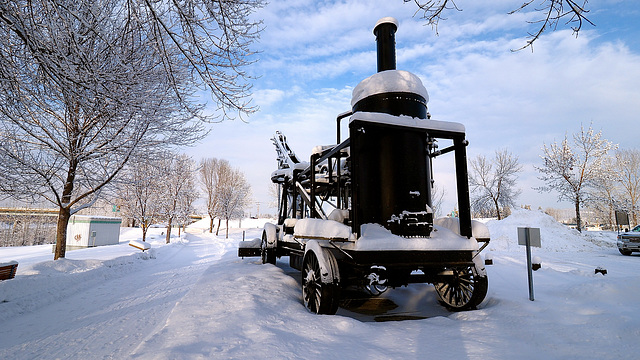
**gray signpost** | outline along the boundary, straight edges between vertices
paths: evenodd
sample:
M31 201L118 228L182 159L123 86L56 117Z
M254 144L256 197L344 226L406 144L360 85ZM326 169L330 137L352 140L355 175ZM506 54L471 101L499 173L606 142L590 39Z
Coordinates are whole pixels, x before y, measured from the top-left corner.
M518 244L526 246L527 266L528 272L529 294L529 300L534 301L533 279L531 255L531 246L541 248L540 233L540 228L518 227Z

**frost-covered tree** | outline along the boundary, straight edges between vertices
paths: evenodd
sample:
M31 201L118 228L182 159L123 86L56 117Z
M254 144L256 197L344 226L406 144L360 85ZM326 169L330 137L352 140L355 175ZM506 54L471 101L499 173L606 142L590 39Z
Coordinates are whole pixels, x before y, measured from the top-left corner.
M634 225L638 223L638 215L640 203L640 150L636 149L624 149L616 152L615 158L616 160L616 173L621 190L621 207L630 214Z
M206 198L206 205L207 213L210 217L209 230L211 234L214 226L214 220L219 214L219 191L218 191L220 172L224 171L226 167L230 168L230 166L226 160L221 160L214 158L201 159L199 171L199 179Z
M251 202L251 189L243 173L239 170L223 166L221 171L219 171L218 187L217 189L219 200L219 209L220 217L226 220L226 237L228 237L229 223L229 219L240 219L244 214L245 209Z
M614 178L605 177L596 180L592 195L593 200L589 205L589 209L593 211L599 219L601 219L600 223L605 223L612 228L615 223L615 211L620 209L620 201L621 189L619 178ZM608 155L604 165L608 169L614 169L616 166L616 159Z
M132 163L125 168L119 179L118 196L117 203L119 204L121 213L124 217L131 219L141 227L143 235L142 241L146 241L147 232L150 227L159 222L162 216L162 204L160 200L165 196L162 190L162 175L160 164L157 159L152 159L147 161Z
M518 163L518 157L505 150L500 151L496 151L494 159L488 159L483 155L479 155L475 158L470 160L470 167L469 182L472 193L472 206L477 209L492 209L498 220L502 219L501 209L511 206L515 206L515 200L521 191L516 186L517 174L522 170L522 166Z
M259 24L248 19L251 12L262 3L258 0L230 1L187 0L176 2L136 0L16 0L0 2L0 185L0 190L13 197L33 201L44 199L59 208L54 260L65 256L67 223L71 215L95 202L101 193L129 161L159 149L191 144L204 136L202 105L192 101L202 89L210 92L221 116L254 111L248 104L249 82L242 69L252 61L250 45L256 39Z
M586 17L589 11L586 7L588 0L526 0L523 2L518 2L514 1L514 10L510 14L532 10L541 14L539 19L527 22L530 24L535 24L535 30L529 33L529 39L521 49L529 47L547 30L554 30L560 25L569 26L577 37L584 23L595 25ZM451 10L462 11L458 6L454 0L403 0L405 3L410 2L415 3L422 14L422 18L437 31L439 21L445 19L445 14Z
M582 230L580 210L582 205L594 199L594 190L601 181L611 181L616 177L611 168L606 166L609 152L615 150L618 146L602 138L601 130L595 134L591 125L586 131L582 125L580 132L573 135L573 141L570 145L567 134L560 144L554 142L548 146L544 144L542 148L543 153L540 157L543 161L543 165L535 168L542 174L539 178L547 184L537 189L542 192L558 191L558 201L567 200L574 204L576 217L577 229Z
M166 244L170 243L170 238L173 224L184 224L186 218L192 210L192 204L197 195L194 179L195 172L193 160L185 154L169 154L163 157L160 166L160 174L158 184L161 190L159 198L155 200L159 201L159 217L166 225Z
M434 217L438 217L442 216L442 209L444 200L446 193L444 188L440 188L436 183L434 183L431 190L432 194L432 209Z

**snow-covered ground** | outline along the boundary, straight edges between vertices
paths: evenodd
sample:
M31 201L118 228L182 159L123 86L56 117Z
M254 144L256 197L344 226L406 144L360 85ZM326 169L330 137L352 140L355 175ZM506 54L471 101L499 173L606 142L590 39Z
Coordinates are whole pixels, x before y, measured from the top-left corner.
M174 237L171 244L164 245L163 229L152 229L151 250L143 253L127 244L142 237L139 229L122 229L121 244L67 252L67 259L52 261L51 245L19 248L0 248L0 262L19 260L17 278L0 283L0 359L314 359L637 359L640 353L640 255L620 256L615 246L615 233L588 232L583 236L558 224L540 212L519 210L505 220L487 222L493 238L487 250L495 265L488 266L489 294L478 310L452 314L437 304L433 286L421 284L390 290L378 298L362 298L352 293L335 316L310 315L301 303L299 273L289 267L287 258L279 259L277 265L261 265L258 258L236 258L238 240L260 236L260 220L243 220L243 229L232 229L228 240L207 233L196 223L182 238ZM517 246L517 226L541 227L542 247L532 254L542 260L542 268L534 274L535 301L529 300L524 246ZM593 273L598 266L607 269L607 276Z

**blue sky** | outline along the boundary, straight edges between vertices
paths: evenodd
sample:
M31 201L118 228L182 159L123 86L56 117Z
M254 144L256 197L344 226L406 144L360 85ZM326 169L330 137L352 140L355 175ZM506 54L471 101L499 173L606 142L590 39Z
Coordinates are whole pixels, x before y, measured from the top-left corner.
M289 1L274 0L254 15L264 20L265 28L255 49L260 51L258 62L246 70L258 78L254 82L254 101L261 109L243 122L238 120L215 124L208 138L187 152L195 158L214 157L226 159L245 173L252 186L254 197L264 213L270 200L268 194L269 176L276 168L276 154L270 139L276 130L282 131L299 157L307 160L314 145L335 143L335 118L339 113L350 110L351 92L357 83L376 72L375 39L371 29L379 18L391 15L400 21L396 36L398 69L410 71L420 77L431 96L428 106L433 119L465 124L469 141L468 154L469 158L482 154L491 158L496 150L506 149L518 156L524 168L518 179L522 192L516 203L540 207L571 208L568 203L558 203L556 193L541 194L531 188L542 185L534 166L540 164L541 147L580 130L581 123L602 131L603 137L625 148L638 148L637 123L640 113L640 2L605 0L588 2L589 18L596 26L584 24L577 38L563 22L555 32L546 32L534 45L533 50L511 51L525 44L528 31L535 31L535 25L528 24L542 15L531 11L507 15L522 3L516 0L474 1L456 1L462 12L450 11L436 31L416 14L416 5L401 0ZM454 208L455 188L446 186L454 179L448 162L436 169L436 180L446 189L445 207Z

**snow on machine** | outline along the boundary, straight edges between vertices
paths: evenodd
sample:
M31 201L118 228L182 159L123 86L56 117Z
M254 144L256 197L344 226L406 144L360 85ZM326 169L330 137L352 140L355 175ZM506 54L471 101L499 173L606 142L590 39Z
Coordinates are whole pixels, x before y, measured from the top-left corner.
M487 275L479 253L489 242L489 233L484 225L471 220L467 171L465 129L463 124L431 120L427 110L428 94L420 79L412 73L395 69L395 34L398 25L394 18L387 17L378 21L374 29L377 44L378 72L358 84L353 91L352 110L337 116L337 145L314 147L309 162L299 160L288 145L285 136L279 132L272 138L278 157L278 169L272 173L271 179L279 188L279 211L277 224L266 224L261 238L240 243L239 256L261 256L263 263L275 264L277 258L289 256L290 266L302 271L302 292L304 305L312 312L320 314L334 314L337 310L343 289L354 286L364 288L375 296L389 289L414 283L432 283L442 304L453 311L475 309L486 296L488 284ZM456 172L458 216L434 220L432 208L433 158L452 153ZM349 122L349 138L340 141L340 121L347 118ZM439 150L438 141L447 142L450 146Z

